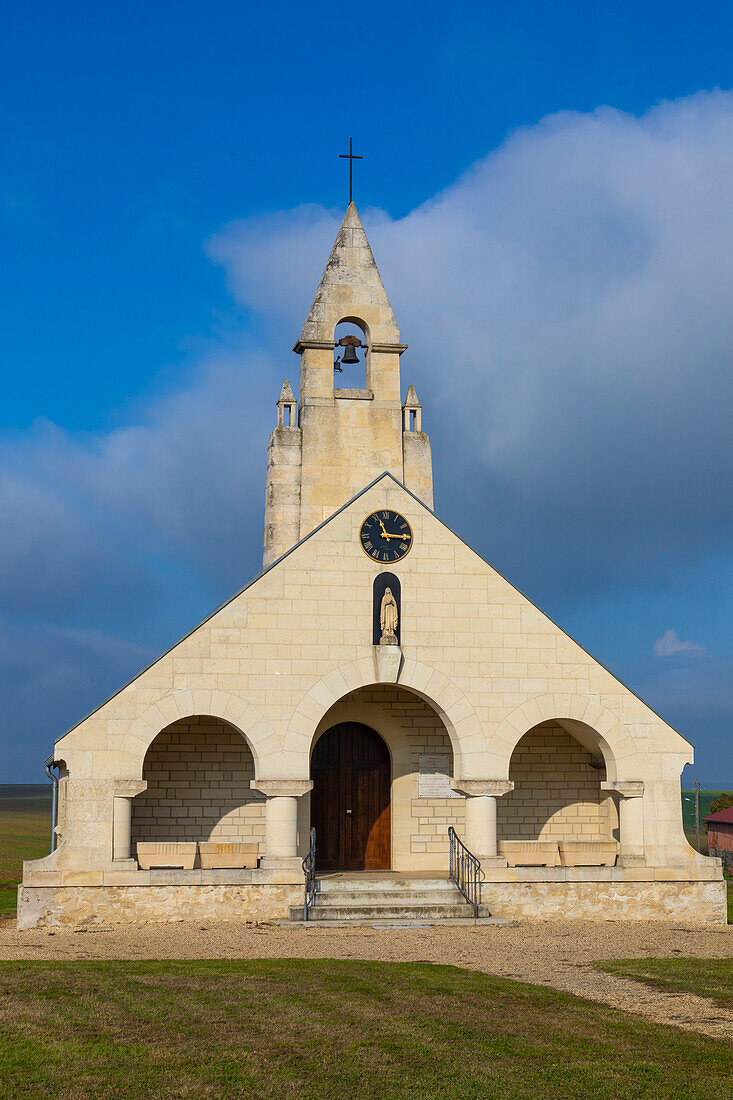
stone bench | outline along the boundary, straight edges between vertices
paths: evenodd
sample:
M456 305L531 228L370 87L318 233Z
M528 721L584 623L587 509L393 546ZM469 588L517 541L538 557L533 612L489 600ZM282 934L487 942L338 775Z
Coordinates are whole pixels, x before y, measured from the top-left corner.
M560 865L560 854L557 842L545 841L531 841L510 840L500 842L499 847L501 855L506 859L509 866L542 866L555 867Z
M615 865L618 849L616 840L599 841L562 840L558 844L562 866L572 867L587 866L604 866L611 867Z
M137 859L140 869L145 870L166 868L183 869L194 869L197 853L199 854L201 869L230 869L257 868L259 853L259 843L221 842L137 842Z
M259 849L259 844L255 843L251 844L235 842L198 842L201 869L226 868L256 868L258 863Z
M138 866L143 870L148 870L155 868L193 869L197 852L197 842L138 842L136 846Z

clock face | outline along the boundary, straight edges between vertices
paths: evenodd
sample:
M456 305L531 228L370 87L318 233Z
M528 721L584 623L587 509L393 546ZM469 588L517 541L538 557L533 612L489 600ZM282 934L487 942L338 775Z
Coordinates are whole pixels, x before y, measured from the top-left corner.
M360 542L365 553L377 563L393 563L402 559L412 547L413 535L409 524L405 518L395 511L388 509L382 509L371 514L363 521L360 531Z

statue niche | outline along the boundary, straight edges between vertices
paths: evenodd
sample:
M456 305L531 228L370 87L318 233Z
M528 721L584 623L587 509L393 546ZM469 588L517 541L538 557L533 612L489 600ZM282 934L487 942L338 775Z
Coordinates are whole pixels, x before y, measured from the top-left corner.
M386 572L378 575L373 581L373 645L401 645L401 585L398 577L391 573Z
M396 602L390 588L387 587L383 596L380 609L380 620L381 632L380 645L398 645L396 632L398 625L399 616Z

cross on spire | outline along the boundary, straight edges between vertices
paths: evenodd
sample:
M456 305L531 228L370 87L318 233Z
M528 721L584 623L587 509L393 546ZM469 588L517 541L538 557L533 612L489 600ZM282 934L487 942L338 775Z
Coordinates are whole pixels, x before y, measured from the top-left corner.
M349 154L340 154L339 159L349 159L349 203L351 204L352 200L353 184L353 160L358 159L364 159L363 156L353 154L353 139L350 137L350 145Z

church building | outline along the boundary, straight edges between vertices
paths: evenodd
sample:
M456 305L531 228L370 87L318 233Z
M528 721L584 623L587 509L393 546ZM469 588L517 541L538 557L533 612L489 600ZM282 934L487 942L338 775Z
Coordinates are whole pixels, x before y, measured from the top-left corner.
M356 208L350 202L294 351L301 359L298 395L285 380L267 449L263 571L55 744L47 769L57 785L54 851L46 858L25 863L19 895L19 926L191 919L292 920L560 918L725 922L725 892L720 860L701 856L687 844L681 821L680 774L694 758L691 745L584 650L441 521L433 506L432 458L417 390L401 385L402 338Z

